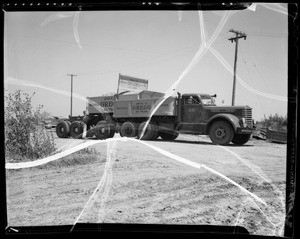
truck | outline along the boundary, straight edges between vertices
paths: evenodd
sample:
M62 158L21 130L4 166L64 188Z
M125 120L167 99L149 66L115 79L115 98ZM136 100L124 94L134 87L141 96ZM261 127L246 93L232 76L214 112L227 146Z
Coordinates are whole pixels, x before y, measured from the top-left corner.
M155 140L159 138L170 141L176 139L180 133L199 135L208 135L213 144L222 145L227 145L231 143L238 145L242 145L248 142L254 129L252 114L252 109L249 105L243 106L216 106L215 101L216 95L212 95L204 93L187 93L183 94L179 93L175 96L171 96L167 98L157 107L164 94L159 92L144 90L139 93L133 94L117 94L113 96L91 97L87 97L87 106L83 117L70 117L70 120L60 121L56 127L57 136L61 138L73 137L71 138L92 137L99 139L113 138L115 133L119 133L121 137L137 137L143 140ZM157 108L151 118L149 117L155 108Z

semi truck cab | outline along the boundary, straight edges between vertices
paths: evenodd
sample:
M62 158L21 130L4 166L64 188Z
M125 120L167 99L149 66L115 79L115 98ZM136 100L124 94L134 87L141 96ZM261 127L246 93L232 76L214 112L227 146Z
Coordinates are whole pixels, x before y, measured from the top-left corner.
M211 138L216 137L215 141L218 141L217 138L222 138L225 133L224 128L229 128L232 133L231 140L236 143L241 142L248 141L253 129L252 112L252 108L248 106L216 106L215 101L216 95L202 94L183 94L182 96L178 93L179 119L178 130L183 133L196 134L208 134ZM216 127L215 132L212 132L213 125L218 125L219 123L220 127Z

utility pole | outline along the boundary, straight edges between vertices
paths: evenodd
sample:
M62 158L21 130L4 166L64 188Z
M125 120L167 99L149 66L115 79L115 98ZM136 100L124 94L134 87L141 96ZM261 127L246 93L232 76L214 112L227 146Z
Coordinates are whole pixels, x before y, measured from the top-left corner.
M233 84L232 99L232 106L236 105L235 104L235 100L236 82L236 75L237 63L238 45L238 41L240 38L244 38L245 41L247 36L246 34L239 31L236 31L232 29L228 31L234 33L235 33L235 37L230 38L227 40L230 40L232 44L234 40L235 44L236 43L235 47L235 51L234 68Z
M71 99L70 112L70 116L72 116L72 102L73 88L73 77L76 76L74 77L78 76L73 74L68 74L68 76L71 76Z

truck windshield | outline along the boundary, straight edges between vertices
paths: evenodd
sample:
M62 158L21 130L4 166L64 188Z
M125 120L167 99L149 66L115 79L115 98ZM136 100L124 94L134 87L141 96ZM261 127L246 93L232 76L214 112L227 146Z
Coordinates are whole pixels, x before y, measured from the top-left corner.
M204 106L210 106L208 105L214 106L216 105L214 99L215 98L213 98L208 95L204 96L201 96L201 99Z

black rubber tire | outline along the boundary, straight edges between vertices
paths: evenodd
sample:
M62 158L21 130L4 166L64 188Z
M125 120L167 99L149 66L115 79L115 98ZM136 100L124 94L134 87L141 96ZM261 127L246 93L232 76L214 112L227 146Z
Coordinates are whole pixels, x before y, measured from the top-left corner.
M94 129L89 128L91 129L87 130L87 132L86 137L89 138L96 136L95 135Z
M179 132L177 131L171 131L167 132L165 131L161 131L160 133L159 131L159 136L164 140L170 141L174 140L179 136Z
M69 137L70 129L69 125L67 121L63 121L59 122L56 126L56 133L59 138L67 138Z
M232 126L227 122L223 120L224 121L217 121L213 123L209 130L209 135L211 140L214 144L221 145L227 145L232 141L234 134L234 132Z
M239 145L243 145L248 142L251 136L251 134L238 134L234 135L234 136L231 142L234 144Z
M142 123L141 123L138 128L138 138L139 138L143 140L151 140L156 138L158 133L158 128L157 124L153 122L149 122L146 129L144 134L142 138L141 137L141 135L143 131L144 126L146 125L146 121Z
M110 128L110 132L108 138L113 138L116 130L115 131L115 126L113 124L109 124L108 127Z
M159 129L158 125L154 122L152 122L153 126L153 134L151 140L156 140L159 136Z
M82 122L78 121L75 121L71 123L70 130L70 136L73 138L78 139L82 138L83 128Z
M123 123L120 130L120 135L123 137L136 137L138 134L138 125L137 123L133 123L133 122L128 121L124 123Z
M159 132L158 130L157 134L155 134L152 138L152 140L157 140L159 137Z
M98 122L94 129L95 134L97 139L103 140L109 138L110 134L110 127L107 123L106 121L101 121L99 122Z
M69 130L68 137L70 137L70 130L71 122L69 121L65 121L67 122L69 126Z

